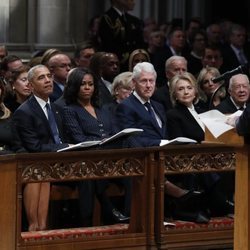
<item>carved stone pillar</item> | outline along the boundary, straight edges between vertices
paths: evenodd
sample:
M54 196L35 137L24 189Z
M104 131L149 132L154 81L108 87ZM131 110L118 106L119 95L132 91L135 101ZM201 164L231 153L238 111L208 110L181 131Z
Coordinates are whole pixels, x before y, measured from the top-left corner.
M38 0L37 3L37 43L42 44L66 44L71 42L70 39L71 35L70 32L70 22L71 18L70 7L70 0Z
M2 0L0 3L0 31L1 29L0 36L0 41L3 42L7 42L8 40L8 31L9 13L9 0Z

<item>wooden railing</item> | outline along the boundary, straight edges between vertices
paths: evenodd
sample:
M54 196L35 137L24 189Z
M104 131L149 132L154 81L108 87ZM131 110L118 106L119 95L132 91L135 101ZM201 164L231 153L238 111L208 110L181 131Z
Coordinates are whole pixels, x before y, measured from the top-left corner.
M150 227L154 228L150 216L148 216L149 204L152 200L150 188L153 188L153 179L151 176L151 162L150 157L154 157L148 150L119 150L99 151L95 150L91 151L62 153L21 154L13 156L2 156L1 163L0 176L2 181L0 182L1 192L0 196L1 198L0 233L1 231L0 249L12 250L17 249L58 249L62 250L77 249L118 249L116 248L125 249L131 248L138 249L146 249ZM25 183L34 182L53 182L76 181L89 179L112 178L122 178L125 177L131 177L132 183L132 192L131 219L126 232L120 233L122 234L97 236L93 232L93 237L85 237L58 239L51 240L46 239L31 241L26 241L21 237L22 211L22 187Z
M99 151L95 150L63 153L19 154L0 157L0 200L0 249L11 250L38 250L101 249L188 249L229 246L234 245L234 249L249 250L249 164L248 155L249 151L247 147L236 147L219 144L206 144L204 145L194 145L172 146L140 149L105 150ZM76 181L89 179L120 178L131 177L133 184L131 214L131 220L125 231L112 235L100 235L89 237L68 238L51 240L47 239L32 241L25 241L21 231L22 219L22 188L25 183L34 182L59 182ZM236 190L235 194L236 206L234 226L208 227L181 230L169 229L163 225L164 219L163 203L164 195L164 175L189 172L212 171L232 171L236 170Z

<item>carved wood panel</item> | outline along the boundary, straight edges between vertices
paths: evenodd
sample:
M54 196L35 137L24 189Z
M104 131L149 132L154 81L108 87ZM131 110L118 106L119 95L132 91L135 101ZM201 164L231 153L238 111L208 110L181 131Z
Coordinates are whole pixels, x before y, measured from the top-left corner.
M21 178L23 183L28 182L45 181L49 181L78 180L86 178L90 179L92 178L94 179L106 177L108 178L112 177L129 176L140 176L144 175L145 171L145 163L143 159L129 158L122 158L118 159L92 160L93 159L74 161L52 161L54 162L47 161L25 162L19 165L21 172Z
M195 153L179 154L164 154L164 169L165 173L169 173L188 172L212 171L221 170L234 170L236 165L236 153L234 152L202 153L199 153L193 152Z

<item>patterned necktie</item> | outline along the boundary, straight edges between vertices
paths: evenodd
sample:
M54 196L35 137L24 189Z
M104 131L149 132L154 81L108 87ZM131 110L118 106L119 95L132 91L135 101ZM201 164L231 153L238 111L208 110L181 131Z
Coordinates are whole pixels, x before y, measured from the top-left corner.
M144 103L144 104L148 111L150 115L153 122L159 126L159 125L156 119L154 112L150 103L148 102Z
M53 113L51 109L51 107L49 103L46 103L46 109L47 111L49 124L53 135L54 141L56 144L60 144L61 142L59 135L57 126L55 118Z

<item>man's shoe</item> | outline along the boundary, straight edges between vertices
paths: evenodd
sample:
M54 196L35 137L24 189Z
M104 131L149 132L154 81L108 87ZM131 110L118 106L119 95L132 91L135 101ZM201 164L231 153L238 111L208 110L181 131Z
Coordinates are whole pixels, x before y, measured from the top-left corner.
M122 223L129 222L130 219L131 218L124 215L119 211L117 209L113 209L112 211L112 215L113 219L116 223Z

